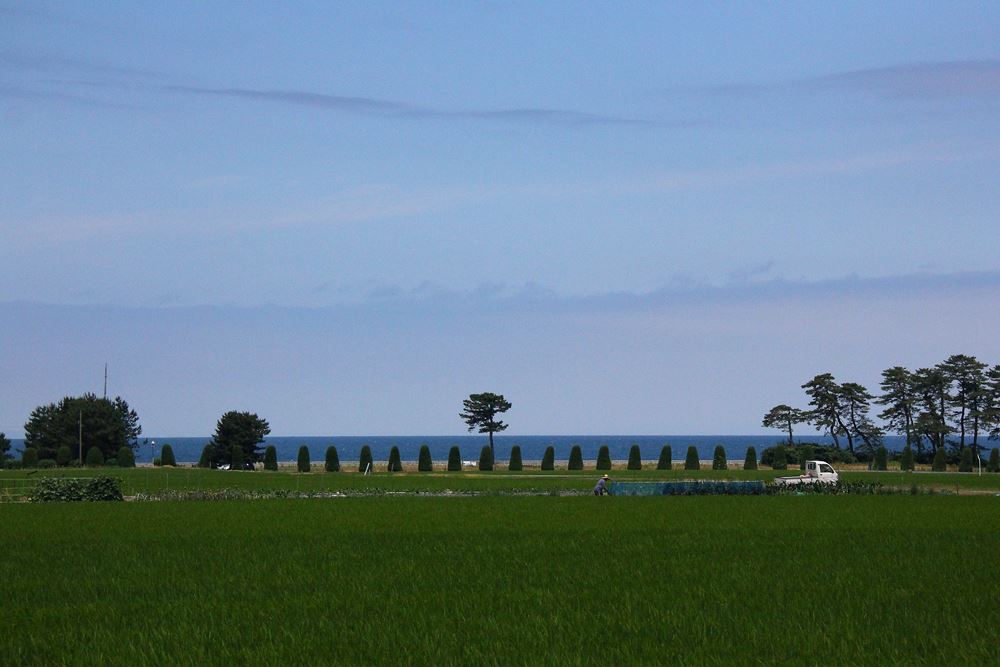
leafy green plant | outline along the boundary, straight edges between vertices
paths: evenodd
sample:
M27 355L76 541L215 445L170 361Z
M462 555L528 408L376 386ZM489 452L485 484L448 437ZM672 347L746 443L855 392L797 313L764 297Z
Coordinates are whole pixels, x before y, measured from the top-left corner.
M670 445L664 445L661 450L657 465L657 470L672 470L672 449Z
M749 446L746 452L743 468L745 470L758 470L758 465L757 456L755 447Z
M627 467L628 470L642 470L642 464L640 448L636 443L630 446Z
M176 461L172 447L169 443L162 446L160 458L162 466L176 466Z
M93 445L87 452L85 459L85 464L89 467L96 467L103 466L104 462L104 457L99 447Z
M1000 473L1000 448L993 448L990 455L987 470L994 473Z
M554 448L549 445L544 451L541 463L541 470L546 471L554 470Z
M359 457L359 472L363 473L370 469L374 472L373 460L370 446L364 445L361 450Z
M132 448L128 446L124 446L119 449L117 456L117 463L120 468L135 468L135 457Z
M72 450L67 444L58 449L56 457L56 462L60 467L68 465L69 462L72 458Z
M297 458L297 471L300 473L306 473L311 471L311 466L310 455L308 447L303 445L298 449Z
M939 447L935 452L932 463L932 471L943 472L947 470L947 456L943 447Z
M80 480L72 478L46 477L37 481L29 496L30 502L71 502L83 500L83 484Z
M596 469L601 471L612 470L612 461L610 455L608 445L601 445L597 456Z
M728 467L727 457L724 446L720 444L715 447L713 455L713 461L712 470L726 470Z
M493 458L491 448L486 444L481 450L478 466L480 471L493 471Z
M521 449L519 445L514 445L511 450L511 453L508 468L511 471L522 471L523 467Z
M691 471L700 469L700 461L698 452L696 446L689 446L687 450L684 469Z
M568 462L568 470L583 470L583 462L581 449L579 445L573 445L570 454Z
M459 446L452 446L449 450L447 470L453 472L462 470L462 464Z
M38 462L38 454L37 449L30 447L23 450L21 462L23 468L33 468L37 466Z
M263 457L263 469L269 471L277 471L278 467L276 451L276 447L273 445L268 445L265 449ZM209 467L210 465L211 458L206 459L203 452L203 460L207 463L204 465L198 464L202 467Z
M399 450L397 446L393 446L390 451L387 463L387 468L389 472L401 472L403 468L402 467Z
M83 487L83 500L92 502L107 501L123 501L122 484L122 480L116 477L98 476L89 480Z
M325 472L340 472L340 466L339 455L336 447L332 445L327 447L325 454L324 468Z
M420 448L418 456L418 471L423 472L431 472L433 469L433 462L429 447L424 443Z

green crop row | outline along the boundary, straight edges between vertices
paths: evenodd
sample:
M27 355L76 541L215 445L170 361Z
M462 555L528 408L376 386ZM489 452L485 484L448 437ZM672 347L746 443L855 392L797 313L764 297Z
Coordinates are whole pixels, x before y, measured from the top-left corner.
M11 505L3 506L4 604L0 606L0 664L481 664L804 664L995 664L1000 584L989 555L1000 552L1000 503L993 497L893 496L605 498L486 497L474 498L361 498L244 502Z

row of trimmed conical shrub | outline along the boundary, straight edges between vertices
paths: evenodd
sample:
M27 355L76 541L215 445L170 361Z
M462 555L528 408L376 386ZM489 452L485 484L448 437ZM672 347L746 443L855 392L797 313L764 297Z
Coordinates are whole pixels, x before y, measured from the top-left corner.
M78 459L74 457L71 448L64 445L57 450L55 459L39 459L37 449L30 447L23 450L20 465L24 468L49 468L79 465ZM87 450L84 461L84 465L90 467L99 467L103 466L129 468L135 466L135 458L132 449L126 446L120 448L115 457L106 459L101 449L95 445Z

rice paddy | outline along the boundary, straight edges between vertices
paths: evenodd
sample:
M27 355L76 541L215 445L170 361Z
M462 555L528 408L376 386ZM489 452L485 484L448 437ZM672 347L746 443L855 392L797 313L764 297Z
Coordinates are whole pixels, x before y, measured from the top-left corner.
M1000 552L1000 497L913 496L612 498L574 497L381 497L245 502L4 504L0 509L5 567L0 663L7 665L96 664L643 664L677 662L692 664L995 664L1000 592L993 556Z

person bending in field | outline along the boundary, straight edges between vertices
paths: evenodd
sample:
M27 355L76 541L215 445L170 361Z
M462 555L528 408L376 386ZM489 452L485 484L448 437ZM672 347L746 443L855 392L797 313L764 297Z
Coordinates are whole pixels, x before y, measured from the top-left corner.
M607 484L609 483L610 479L608 474L604 474L602 478L599 479L593 491L594 495L598 496L602 496L608 494Z

